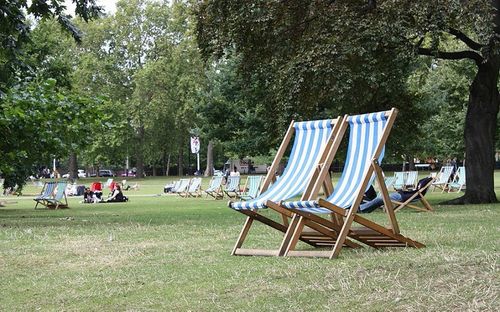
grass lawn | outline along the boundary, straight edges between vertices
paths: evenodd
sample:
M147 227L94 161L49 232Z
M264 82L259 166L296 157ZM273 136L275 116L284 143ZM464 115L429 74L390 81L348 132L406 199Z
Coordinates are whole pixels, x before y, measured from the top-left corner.
M25 187L25 196L7 198L17 202L0 209L0 311L36 310L49 311L98 311L121 310L144 311L156 310L169 311L307 311L498 311L500 306L499 248L500 244L500 205L454 206L441 206L436 203L458 196L454 194L429 193L427 197L436 211L428 214L405 209L397 214L402 233L427 245L425 249L355 250L343 249L340 258L335 260L307 258L241 257L229 255L244 220L243 215L226 207L226 200L198 199L185 199L174 196L153 196L161 193L167 178L140 179L141 190L125 192L131 199L129 203L101 204L79 204L80 198L69 198L70 210L34 210L33 194L40 191L32 186ZM277 248L282 236L262 225L253 226L244 247ZM368 217L381 222L388 220L380 210ZM496 172L496 194L500 194L500 172Z

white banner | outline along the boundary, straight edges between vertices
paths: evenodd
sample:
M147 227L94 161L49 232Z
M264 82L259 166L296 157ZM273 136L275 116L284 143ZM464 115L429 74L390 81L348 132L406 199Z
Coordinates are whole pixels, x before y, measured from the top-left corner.
M195 154L199 152L200 148L200 144L199 137L191 137L191 152Z

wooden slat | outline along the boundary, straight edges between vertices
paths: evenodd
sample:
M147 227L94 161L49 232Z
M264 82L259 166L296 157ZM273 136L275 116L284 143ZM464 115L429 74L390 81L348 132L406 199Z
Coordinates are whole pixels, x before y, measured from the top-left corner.
M255 249L245 249L239 248L235 250L233 254L235 255L246 256L278 256L278 251L276 250Z

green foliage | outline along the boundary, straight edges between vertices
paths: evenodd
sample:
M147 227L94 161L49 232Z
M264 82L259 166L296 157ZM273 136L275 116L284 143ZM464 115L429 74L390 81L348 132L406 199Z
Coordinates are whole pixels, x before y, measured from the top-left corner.
M0 131L4 137L0 144L0 171L5 180L6 186L23 185L27 177L36 172L35 166L41 163L50 163L50 158L66 156L71 150L75 150L86 143L88 139L84 134L88 133L98 125L96 120L101 118L100 112L94 109L95 105L99 100L79 96L65 91L57 90L54 78L46 80L36 80L22 83L10 89L0 103Z

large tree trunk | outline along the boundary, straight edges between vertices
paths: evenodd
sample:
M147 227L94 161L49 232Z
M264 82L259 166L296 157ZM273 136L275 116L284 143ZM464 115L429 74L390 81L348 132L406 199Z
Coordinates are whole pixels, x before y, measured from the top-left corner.
M78 178L78 174L77 167L78 167L77 160L77 156L76 152L71 152L69 156L69 162L68 166L70 178L74 180Z
M212 176L214 171L213 158L213 141L209 141L209 143L207 149L207 164L204 176Z
M486 62L481 64L471 86L465 124L466 172L466 188L465 195L449 202L451 204L468 204L495 203L497 200L494 190L494 171L495 161L494 157L495 149L495 138L497 122L497 117L499 110L499 94L497 86L500 66L500 57L494 56Z

